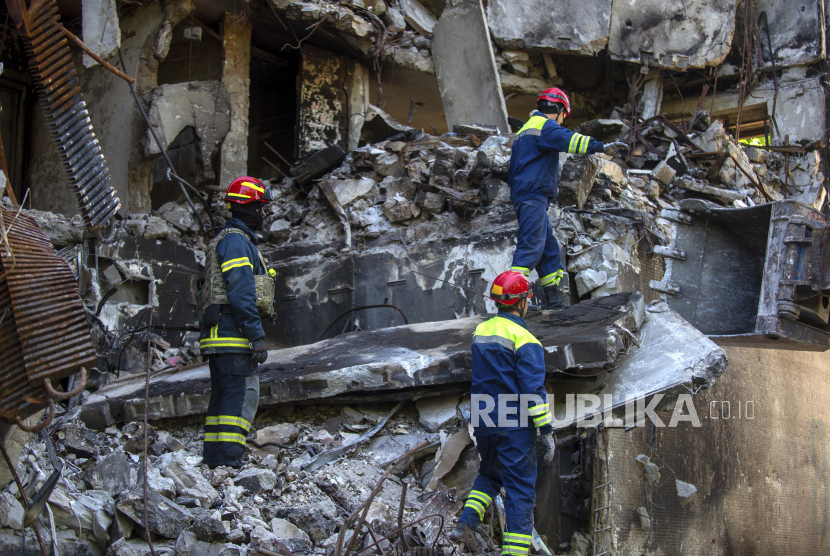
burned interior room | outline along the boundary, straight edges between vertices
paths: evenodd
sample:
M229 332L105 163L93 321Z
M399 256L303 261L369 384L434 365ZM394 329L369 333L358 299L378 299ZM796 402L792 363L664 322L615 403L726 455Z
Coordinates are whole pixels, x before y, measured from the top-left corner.
M830 277L828 1L822 0L133 0L5 0L0 18L0 554L102 556L443 555L811 555L830 553L830 479L827 468L830 416ZM483 396L543 395L527 409L532 424L514 428L481 422Z

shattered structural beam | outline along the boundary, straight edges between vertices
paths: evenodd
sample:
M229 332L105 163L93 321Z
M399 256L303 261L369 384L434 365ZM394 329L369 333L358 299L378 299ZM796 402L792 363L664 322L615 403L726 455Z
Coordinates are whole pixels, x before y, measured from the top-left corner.
M495 125L503 132L509 132L506 108L484 11L481 0L449 0L446 7L434 29L433 54L438 82L448 127L452 129L455 124L478 124Z
M314 344L269 352L269 359L261 368L261 406L308 402L324 399L333 404L371 396L372 400L404 400L420 395L468 392L471 378L471 334L488 315L467 318L419 324L348 334ZM544 346L550 379L558 378L557 370L567 371L568 378L595 388L597 384L590 377L601 376L603 382L618 382L644 394L678 383L710 384L722 371L725 364L722 350L669 310L660 319L673 318L674 328L680 327L685 347L673 357L666 357L663 328L655 328L638 349L635 339L647 316L642 295L634 293L616 295L588 301L554 314L535 313L530 317L529 328ZM158 373L150 380L149 419L169 418L205 413L209 397L210 380L207 364ZM143 378L136 375L123 378L99 390L85 403L81 418L90 428L103 428L114 423L134 420L143 415ZM639 380L634 382L625 377L636 371ZM640 362L635 368L630 366L628 360Z

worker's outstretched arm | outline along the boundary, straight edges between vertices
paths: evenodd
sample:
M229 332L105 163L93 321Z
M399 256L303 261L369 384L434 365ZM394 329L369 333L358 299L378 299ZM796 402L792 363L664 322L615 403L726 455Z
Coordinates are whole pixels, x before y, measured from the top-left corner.
M543 126L538 144L538 148L545 150L552 150L574 154L591 154L603 152L604 148L604 144L588 136L577 133L559 125L554 120L548 120Z
M538 405L531 402L529 410L530 418L535 426L540 429L541 434L550 434L552 430L551 421L551 409L548 404L548 396L544 386L545 372L544 351L541 345L535 342L529 342L517 348L517 363L516 368L521 394L535 394L543 400L542 404Z
M254 279L254 269L260 265L259 260L253 257L245 239L240 234L232 233L222 239L216 249L217 257L221 267L222 275L227 287L227 296L237 322L245 338L252 342L265 336L256 304L256 289Z

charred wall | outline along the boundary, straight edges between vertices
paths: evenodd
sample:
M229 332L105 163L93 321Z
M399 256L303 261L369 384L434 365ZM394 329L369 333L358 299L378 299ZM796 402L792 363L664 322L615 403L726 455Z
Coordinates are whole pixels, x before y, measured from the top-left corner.
M815 555L830 550L830 481L827 474L830 389L824 375L830 363L830 354L749 349L726 348L730 363L727 371L711 389L693 398L702 427L694 429L690 423L680 423L677 428L652 428L650 424L627 433L620 429L611 429L611 461L613 541L617 555L725 554L743 556L766 554ZM660 467L661 478L652 486L644 480L641 466L634 459L643 453ZM686 506L679 506L675 479L696 485L698 492ZM636 508L645 506L652 521L650 530L642 530Z

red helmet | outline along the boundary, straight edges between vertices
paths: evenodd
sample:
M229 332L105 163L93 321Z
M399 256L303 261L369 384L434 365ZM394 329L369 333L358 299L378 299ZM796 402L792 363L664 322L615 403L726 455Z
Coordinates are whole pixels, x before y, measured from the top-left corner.
M562 103L565 107L565 116L570 116L570 102L568 96L560 89L555 87L544 90L537 99L537 106L540 101L545 100L555 103Z
M269 188L265 187L261 181L255 178L246 176L235 179L229 186L224 200L228 202L234 202L240 204L246 204L254 201L258 201L269 204L273 199Z
M522 273L511 270L501 273L494 281L490 291L490 298L504 305L514 305L520 298L532 298L532 293L530 290L530 282Z

